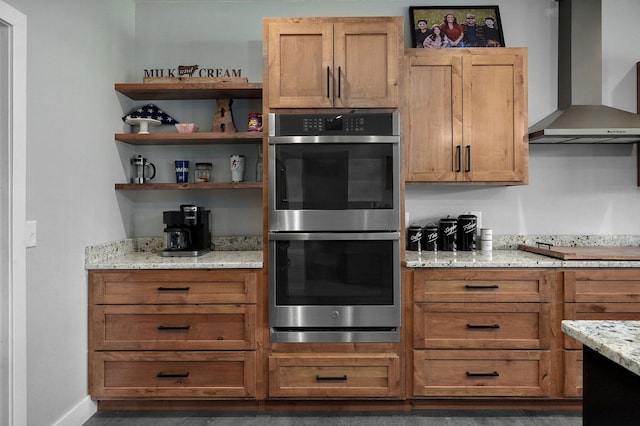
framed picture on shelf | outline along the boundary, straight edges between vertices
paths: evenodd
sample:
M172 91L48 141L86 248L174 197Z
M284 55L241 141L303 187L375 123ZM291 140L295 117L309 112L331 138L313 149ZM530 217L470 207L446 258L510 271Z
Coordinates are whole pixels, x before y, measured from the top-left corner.
M504 47L505 45L500 16L498 6L410 6L409 11L409 16L412 27L411 38L412 48L444 48L467 47Z

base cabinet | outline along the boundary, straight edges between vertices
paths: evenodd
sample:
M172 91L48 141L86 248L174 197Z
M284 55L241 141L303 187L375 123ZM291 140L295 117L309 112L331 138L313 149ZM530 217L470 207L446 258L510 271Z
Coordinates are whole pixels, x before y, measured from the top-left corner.
M95 400L122 399L200 399L255 398L257 393L256 295L260 271L250 270L133 270L129 271L90 271L89 279L89 394Z
M414 396L465 397L540 397L549 395L550 385L551 358L549 351L480 350L415 350L414 355L414 387L413 392Z
M400 396L400 360L398 354L332 354L312 355L295 353L297 354L275 354L269 357L269 397L322 398L352 398L391 397L396 398Z
M564 302L563 319L572 320L640 320L640 272L636 269L583 269L564 271ZM582 373L582 345L576 340L564 334L563 338L564 374L564 391L566 397L582 397Z
M552 392L552 321L550 297L554 274L541 270L505 269L495 270L426 269L413 272L413 397L550 397Z

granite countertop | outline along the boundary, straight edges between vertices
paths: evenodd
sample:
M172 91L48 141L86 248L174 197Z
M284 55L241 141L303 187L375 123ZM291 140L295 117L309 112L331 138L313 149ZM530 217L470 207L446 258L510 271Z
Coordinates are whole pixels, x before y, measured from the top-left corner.
M159 238L144 238L128 239L90 246L85 249L85 268L89 270L106 269L226 269L263 268L262 242L260 237L226 237L213 240L215 250L197 257L165 257L160 255L164 241Z
M563 332L576 339L585 345L637 375L640 375L640 321L589 320L563 320L561 327Z
M433 252L423 251L419 254L414 251L406 251L406 266L410 268L456 268L469 267L484 268L489 267L494 268L507 267L530 268L640 268L640 261L589 260L563 260L546 256L514 249L469 252L461 251L456 252L444 251Z

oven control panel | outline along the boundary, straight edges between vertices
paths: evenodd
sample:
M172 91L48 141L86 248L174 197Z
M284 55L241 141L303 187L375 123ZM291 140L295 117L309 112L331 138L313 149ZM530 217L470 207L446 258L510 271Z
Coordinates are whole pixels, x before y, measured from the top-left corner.
M378 136L399 135L398 113L394 112L389 113L355 113L333 114L273 114L270 120L270 125L276 126L269 133L275 136L320 136L343 135L373 135Z

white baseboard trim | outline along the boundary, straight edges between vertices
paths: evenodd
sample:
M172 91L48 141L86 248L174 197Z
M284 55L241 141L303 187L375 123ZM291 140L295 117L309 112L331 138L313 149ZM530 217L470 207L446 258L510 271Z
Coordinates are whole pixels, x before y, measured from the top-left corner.
M87 396L52 425L57 426L78 426L84 424L97 410L97 403Z

